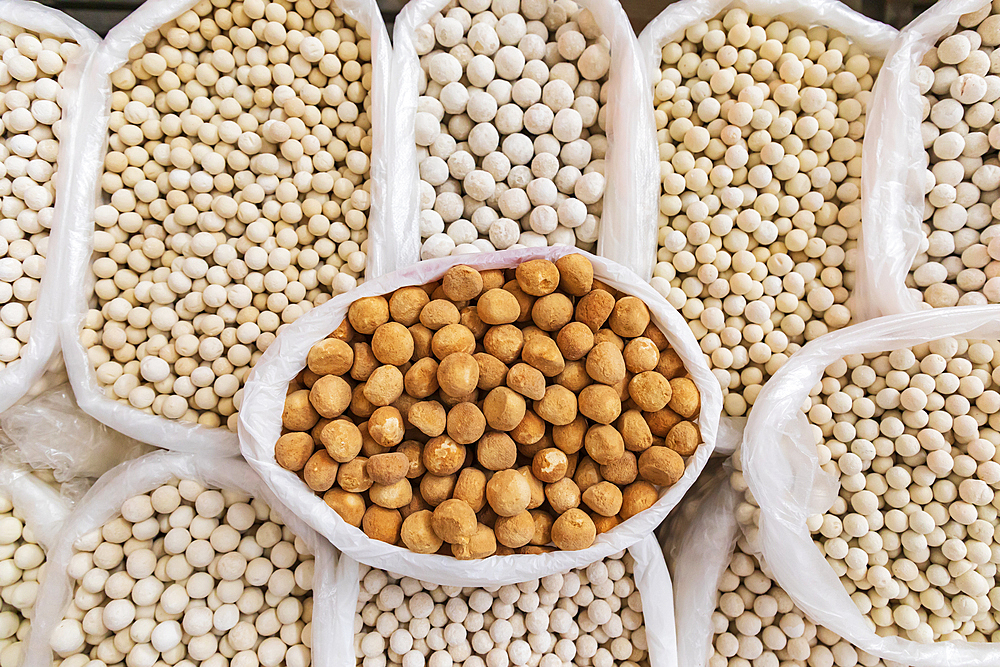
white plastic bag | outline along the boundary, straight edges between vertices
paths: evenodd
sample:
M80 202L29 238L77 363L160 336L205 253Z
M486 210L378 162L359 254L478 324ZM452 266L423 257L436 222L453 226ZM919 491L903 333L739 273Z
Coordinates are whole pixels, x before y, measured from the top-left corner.
M865 318L919 310L921 302L906 287L905 282L924 235L921 227L924 215L926 157L921 131L923 97L912 77L924 55L938 40L954 31L961 16L990 4L990 0L951 0L936 3L906 27L892 45L881 72L868 113L868 124L863 155L863 228L860 246L856 290L859 302L858 317Z
M805 524L808 516L828 511L839 494L839 482L820 468L813 431L801 407L828 365L848 354L873 353L909 347L942 338L1000 339L1000 305L941 309L881 318L835 332L810 343L797 353L766 383L750 416L742 444L742 466L744 479L760 507L759 544L765 562L769 565L775 580L811 619L873 655L918 667L983 667L1000 664L1000 649L990 644L951 642L920 644L897 637L880 637L871 631L835 572L828 564Z
M169 452L156 452L119 466L103 477L77 506L47 555L47 574L38 592L32 631L22 667L53 667L53 655L49 645L50 634L63 618L66 607L73 595L74 583L66 571L74 551L73 544L78 538L120 514L122 503L132 496L149 492L172 479L194 479L211 488L240 490L255 498L263 499L282 519L295 535L304 541L315 557L314 600L312 644L312 661L314 665L324 665L338 654L333 651L332 632L318 630L332 627L337 612L333 605L336 598L333 576L338 556L333 548L278 501L246 463L237 458L223 459Z
M25 0L5 0L0 6L0 19L41 34L75 41L81 47L77 58L67 64L65 72L61 77L64 84L60 99L63 113L56 176L54 182L56 192L54 216L49 234L45 274L42 279L29 339L21 351L20 358L0 372L0 412L4 411L24 396L40 378L55 353L59 335L58 328L62 312L60 305L62 294L57 268L65 259L67 227L75 221L69 193L70 186L77 175L73 166L73 159L84 118L78 101L86 90L81 82L86 63L98 47L100 40L96 34L58 10Z
M655 505L599 537L591 547L580 551L559 551L547 554L495 556L480 561L459 561L449 556L416 554L404 548L368 538L360 529L350 525L306 486L297 475L276 465L273 446L283 430L281 417L288 384L304 368L309 349L343 322L351 303L360 298L390 293L403 286L420 285L439 279L452 265L467 264L481 270L512 267L533 258L555 259L579 251L566 245L441 258L424 262L367 283L352 292L338 296L300 318L274 341L253 371L245 389L243 407L238 424L243 455L285 503L347 555L369 565L440 584L467 586L503 585L529 580L587 565L633 545L649 535L679 502L701 472L715 447L722 400L719 385L682 317L653 289L627 269L588 254L595 267L595 277L624 292L642 299L649 308L653 323L662 330L701 392L701 410L698 421L703 442L689 461L682 479L667 490Z
M66 291L60 334L68 372L78 402L87 413L116 430L138 440L168 449L221 456L234 454L239 449L236 434L223 427L213 428L172 420L136 409L108 397L96 379L96 373L80 340L81 327L93 296L94 277L91 269L93 249L94 211L102 196L99 184L107 149L111 93L110 75L128 61L128 51L148 34L194 6L197 0L148 0L108 34L88 68L85 85L90 92L83 101L81 115L89 120L81 132L82 142L74 167L73 209L75 223L68 230L60 280ZM384 231L384 185L388 171L385 125L388 76L391 54L387 33L375 0L334 0L336 5L366 28L371 35L373 74L371 94L373 146L371 160L372 201L368 229L371 236L368 248L378 254L380 246L388 245Z
M577 0L578 4L591 12L603 33L610 40L611 66L609 74L606 130L608 147L605 163L606 186L596 253L631 269L645 281L651 278L655 259L659 180L659 160L656 146L651 87L646 84L635 36L628 18L618 0ZM419 59L412 40L415 31L446 5L448 0L411 0L397 17L393 33L394 61L392 76L392 108L394 112L394 175L389 213L395 227L395 242L402 243L395 263L385 265L385 272L399 270L419 260L420 245L418 191L419 179L414 128L418 99L418 82L421 76Z

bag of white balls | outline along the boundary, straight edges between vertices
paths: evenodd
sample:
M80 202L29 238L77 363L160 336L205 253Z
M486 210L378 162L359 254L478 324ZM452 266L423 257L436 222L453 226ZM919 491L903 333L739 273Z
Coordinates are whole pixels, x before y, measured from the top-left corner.
M393 214L407 243L420 238L422 259L529 246L574 245L630 266L643 278L651 276L655 235L656 160L651 109L639 101L647 98L634 33L619 3L605 0L419 0L407 4L395 22L393 84L396 142Z
M640 44L654 98L660 168L658 253L652 284L687 318L725 393L724 415L744 417L764 383L803 343L850 323L856 240L861 229L861 147L865 133L866 107L883 58L897 31L854 12L837 0L744 2L689 0L671 5L641 33Z
M935 3L902 31L886 60L884 74L872 101L868 137L866 141L864 227L858 269L857 291L871 308L865 316L886 315L932 307L1000 303L1000 241L992 241L998 234L1000 167L998 160L1000 137L992 110L1000 99L1000 82L994 54L1000 43L1000 3L983 0L957 0Z
M49 553L48 574L38 594L34 627L23 667L82 666L94 659L110 664L125 662L134 667L151 667L160 660L170 664L191 662L219 666L310 667L314 655L321 665L333 655L330 632L312 632L315 623L326 626L334 616L332 586L336 557L332 547L278 502L244 461L159 452L123 464L101 478L80 503ZM313 598L313 589L329 592Z
M0 6L0 52L4 65L0 74L0 93L4 98L0 128L0 194L0 411L7 409L27 393L44 372L56 348L61 311L58 269L64 254L66 224L73 221L68 216L68 190L75 175L68 166L81 119L78 101L84 64L99 44L99 36L61 12L32 2L12 0Z
M386 162L382 146L390 47L376 0L307 0L293 4L276 0L149 1L108 34L89 74L91 87L102 93L88 160L94 167L79 177L89 196L74 233L70 312L63 329L67 362L77 398L87 412L127 435L164 447L224 455L236 452L235 417L249 370L281 329L318 304L355 287L365 276L370 231L378 230ZM392 240L374 235L373 250L388 252Z
M1000 466L997 461L1000 361L1000 306L985 306L914 313L874 320L831 334L799 351L768 383L749 419L742 444L742 482L760 509L749 507L745 517L757 523L756 542L776 581L808 616L872 655L917 666L947 664L957 667L992 664L1000 658L998 623L994 532L998 525L995 491L1000 483Z

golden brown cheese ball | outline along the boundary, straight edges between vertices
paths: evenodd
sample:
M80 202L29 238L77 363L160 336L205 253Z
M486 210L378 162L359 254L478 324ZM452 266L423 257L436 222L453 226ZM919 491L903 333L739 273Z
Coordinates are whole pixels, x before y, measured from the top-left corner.
M524 397L507 387L497 387L486 396L483 406L483 413L490 428L500 431L511 431L523 420L526 409L526 403Z
M470 267L461 265L450 268L442 278L442 291L447 298L453 301L469 301L479 296L483 288L483 279L481 274L476 270Z
M461 544L468 543L477 530L477 521L475 512L471 506L463 500L451 499L443 502L436 507L433 513L432 526L435 533L445 542L452 544Z
M492 510L499 516L513 516L529 508L532 494L531 489L525 477L515 470L504 470L495 473L490 479L486 487L487 499Z
M484 336L483 343L486 352L506 364L511 364L517 361L521 355L524 342L524 336L522 330L510 323L490 327Z
M348 319L355 332L364 335L372 335L378 327L389 321L390 314L388 301L383 296L373 296L359 299L350 305L348 312Z
M433 475L444 476L455 474L461 469L466 457L466 448L447 436L440 436L431 439L424 447L422 455L425 468Z
M678 481L684 473L684 462L680 455L668 447L653 446L640 455L638 463L638 470L642 479L658 486L669 487Z
M591 262L581 255L574 253L559 258L555 263L560 276L559 287L571 296L580 297L590 292L593 286L594 271Z
M669 403L670 408L683 417L688 419L695 417L698 413L700 409L700 393L693 381L688 378L676 378L669 381L672 392Z
M506 470L514 466L517 456L517 449L515 443L507 433L492 431L485 434L480 440L477 447L477 458L481 466L487 470L494 471Z
M479 377L479 364L473 356L466 353L457 352L449 355L439 363L437 374L437 382L442 391L451 396L458 397L465 396L477 388Z
M294 472L300 471L313 454L315 448L313 437L307 433L293 432L282 435L278 440L275 446L275 459L281 467Z
M536 401L544 397L546 385L545 376L537 369L525 363L517 363L507 372L505 380L508 387L528 399Z
M560 549L569 551L584 549L590 547L596 538L596 528L592 519L587 513L577 508L572 508L560 515L553 524L551 530L551 537L553 544Z
M529 543L535 532L535 522L530 512L526 510L512 517L498 517L493 529L498 543L511 548L523 547Z
M329 338L318 343L311 348L307 357L307 365L309 370L319 376L328 375L335 375L340 376L346 374L352 368L354 361L354 350L349 344L341 340Z
M548 260L539 259L524 262L517 266L515 273L517 282L522 291L531 296L540 297L550 294L559 286L560 278L560 273L556 265Z
M441 360L453 353L459 353L472 354L476 347L476 339L472 331L462 324L449 324L434 333L431 344L432 353L437 359Z
M521 307L516 297L512 293L500 288L496 288L488 291L480 297L477 306L477 312L481 320L485 323L492 326L512 323L517 321L521 312Z
M308 431L316 424L320 416L310 401L310 390L298 390L286 396L282 417L283 426L290 431Z
M417 286L402 287L392 294L388 302L390 314L393 320L407 327L411 327L419 322L419 315L423 308L429 301L429 297L423 289Z
M340 488L332 488L324 494L323 498L324 502L336 512L349 524L355 527L361 527L362 522L366 509L365 503L362 495L354 493L350 493Z
M395 544L399 541L402 517L398 510L384 508L377 505L371 505L365 512L362 522L362 529L368 537L391 544Z
M376 359L383 364L398 366L402 365L409 361L413 355L414 349L414 342L411 333L404 325L397 322L387 322L377 328L372 337L371 349Z
M433 512L428 510L422 510L410 514L403 522L401 527L400 536L406 547L413 552L423 554L434 554L441 548L443 541L433 530Z

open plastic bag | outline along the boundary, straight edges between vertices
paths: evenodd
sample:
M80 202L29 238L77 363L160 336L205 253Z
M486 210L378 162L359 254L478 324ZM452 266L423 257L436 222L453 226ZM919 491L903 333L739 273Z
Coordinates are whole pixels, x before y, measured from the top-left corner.
M1000 663L1000 648L989 644L946 642L921 644L897 637L879 637L867 624L838 577L816 545L806 525L808 516L828 511L839 494L839 482L820 468L815 439L807 418L800 408L814 385L820 381L827 366L849 354L872 353L909 347L942 338L1000 339L1000 305L941 309L880 318L826 335L802 348L766 384L749 418L742 445L742 474L760 509L758 532L759 547L776 581L814 622L819 623L872 655L919 667L983 667Z
M60 334L68 372L79 404L87 413L121 433L163 448L221 456L234 454L238 449L236 434L224 428L213 428L172 420L137 409L108 397L96 377L96 373L80 340L81 327L93 296L94 277L91 269L94 231L94 211L102 196L99 183L108 146L108 130L112 89L109 76L128 61L128 51L147 35L197 4L195 0L148 0L113 29L102 43L86 73L85 88L90 92L82 101L81 114L88 122L81 128L78 154L73 166L73 224L67 229L60 281L67 293L61 319ZM370 236L368 249L377 255L391 243L383 230L385 189L383 184L389 174L385 127L388 77L391 55L387 33L375 0L335 0L337 6L370 31L372 46L373 81L371 93L373 129L373 146L371 160L372 202L368 228Z
M58 267L66 260L67 229L75 220L69 190L77 174L73 166L84 117L79 101L86 91L82 83L85 66L99 45L100 39L95 33L58 10L25 0L6 0L0 7L0 19L32 31L74 41L81 46L77 59L69 63L61 77L64 83L60 104L62 108L61 133L54 185L57 193L53 220L49 235L45 274L42 279L29 339L21 351L20 358L0 371L0 412L4 411L29 392L45 371L56 350L59 333L58 328L62 313L61 300L63 292L58 275Z
M651 88L646 84L635 36L628 18L618 0L577 0L580 6L589 10L611 45L611 68L609 74L606 130L608 147L605 163L606 186L596 254L629 267L641 278L649 281L655 261L659 160L656 147ZM421 76L419 59L413 41L415 31L446 5L448 0L414 0L406 4L396 20L393 34L394 63L392 75L394 151L392 189L389 214L395 231L394 242L402 244L395 263L386 265L387 273L407 266L419 260L420 245L418 191L419 179L415 138L415 122L418 99L418 82Z
M640 298L648 305L653 323L660 328L682 360L701 393L701 410L698 421L703 442L688 462L683 478L663 493L655 505L600 536L590 548L577 551L559 551L547 554L495 556L480 561L460 561L449 556L416 554L404 548L368 538L360 529L350 525L306 486L297 475L276 465L273 448L282 431L282 413L288 384L304 368L310 347L342 324L351 303L360 298L389 293L404 286L421 285L439 279L452 265L467 264L479 270L512 267L531 259L554 259L579 251L566 245L451 257L427 261L367 283L352 292L338 296L310 312L288 327L272 344L253 370L245 391L239 426L242 453L279 497L306 521L347 555L369 565L440 584L467 586L503 585L529 580L587 565L635 544L651 533L681 499L700 474L715 447L721 404L721 390L683 318L654 290L627 269L596 257L586 255L594 263L595 277L623 292Z
M926 156L921 131L923 97L912 77L923 57L938 40L955 30L960 17L990 4L990 0L950 0L936 3L906 27L895 41L885 61L871 104L863 158L863 229L860 246L856 291L859 297L858 317L865 318L920 310L921 299L909 291L905 282L924 236L922 225L924 216Z
M122 503L132 496L149 492L172 479L194 479L211 488L236 489L263 500L278 513L293 533L304 541L315 557L314 600L313 622L315 628L331 628L337 613L333 575L337 567L337 554L333 548L278 501L246 463L236 458L221 459L170 452L156 452L117 467L102 478L76 507L48 554L47 575L39 590L35 608L34 624L22 667L52 667L54 655L49 647L50 634L63 618L66 607L73 595L74 584L67 571L78 538L119 515ZM323 665L337 655L330 631L317 631L312 634L312 664Z

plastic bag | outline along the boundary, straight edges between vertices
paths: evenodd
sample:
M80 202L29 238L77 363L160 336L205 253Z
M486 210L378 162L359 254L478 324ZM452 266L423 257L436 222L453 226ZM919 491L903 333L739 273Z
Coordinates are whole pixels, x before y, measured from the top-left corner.
M919 667L983 667L1000 663L1000 648L987 644L952 642L921 644L896 637L879 637L868 626L806 527L807 517L827 511L839 494L839 482L820 468L813 431L801 406L829 364L849 354L882 352L912 346L942 338L1000 339L1000 305L941 309L880 318L826 335L802 348L766 384L750 416L742 444L742 466L744 479L760 507L759 545L776 581L811 619L873 655Z
M925 234L922 229L924 214L926 157L921 130L923 98L912 78L924 55L939 39L955 30L960 16L990 4L990 0L951 0L936 3L907 26L895 41L885 61L869 110L863 158L863 231L860 244L856 291L859 296L859 317L865 318L920 310L921 299L907 289L905 282Z
M93 32L58 10L25 0L8 0L0 6L0 19L32 31L74 41L81 46L77 59L68 63L62 78L64 85L60 101L62 107L61 134L54 185L57 193L53 220L49 234L46 270L42 280L27 344L22 348L20 358L0 371L0 412L4 411L29 392L42 375L55 353L58 340L62 292L57 269L65 259L67 229L74 221L69 188L77 176L73 160L84 117L78 102L87 90L81 83L86 63L98 47L100 38Z
M149 492L172 479L194 479L211 488L242 490L253 497L263 499L278 514L293 533L304 541L315 557L314 600L313 625L317 628L329 628L336 618L334 581L332 575L336 568L337 554L331 546L280 503L245 462L236 458L221 459L170 452L156 452L117 467L102 478L78 505L48 553L47 575L39 590L35 606L34 623L22 667L53 667L53 655L49 645L50 634L63 618L66 607L72 598L74 583L66 571L74 551L73 544L78 538L119 515L122 503L132 496ZM312 634L313 664L322 665L334 655L330 632L318 631Z
M224 428L213 428L172 420L136 409L108 397L96 379L96 373L80 340L80 331L93 294L94 277L91 269L94 227L93 213L101 197L99 182L108 145L112 73L128 61L128 51L148 34L194 6L196 0L148 0L109 33L88 68L85 86L91 93L84 98L81 115L89 120L81 133L80 149L74 165L73 211L76 217L68 231L60 284L67 287L60 334L69 376L79 404L90 415L125 435L167 449L220 456L232 455L239 449L236 434ZM372 199L369 233L374 235L367 245L371 251L388 244L382 232L385 190L382 185L388 172L385 125L388 76L391 54L387 33L375 0L335 0L337 6L368 29L372 41L373 83L371 92L373 127L373 145L371 165Z
M650 280L655 262L657 212L659 185L659 160L655 137L651 87L646 85L635 36L628 18L617 0L576 0L580 6L591 11L598 25L610 42L612 59L608 82L606 135L609 141L605 163L606 188L596 253L628 267L645 280ZM419 179L414 128L417 109L420 62L413 43L414 32L447 4L447 0L414 0L406 4L396 20L393 34L394 62L392 77L394 120L394 177L390 199L390 219L394 220L395 242L402 243L394 264L386 265L387 272L403 268L419 260L420 245L418 191Z
M350 525L302 483L299 477L275 464L274 445L282 431L281 416L288 384L304 368L309 348L342 323L352 302L362 297L389 293L403 286L422 285L440 278L452 265L467 264L479 269L506 268L537 257L552 260L579 251L566 245L441 258L424 262L368 283L349 293L336 297L297 320L277 338L258 363L247 384L239 424L242 453L280 498L344 553L366 564L439 584L474 586L511 584L586 565L631 546L653 532L698 477L714 450L722 399L719 384L705 364L704 357L682 317L657 292L625 268L587 254L594 264L595 276L615 288L642 299L650 309L652 320L665 334L701 392L702 401L699 422L703 442L689 462L681 480L667 490L652 507L597 538L592 547L578 551L560 551L546 554L497 556L477 561L459 561L449 556L416 554L405 549L368 538L361 530Z

